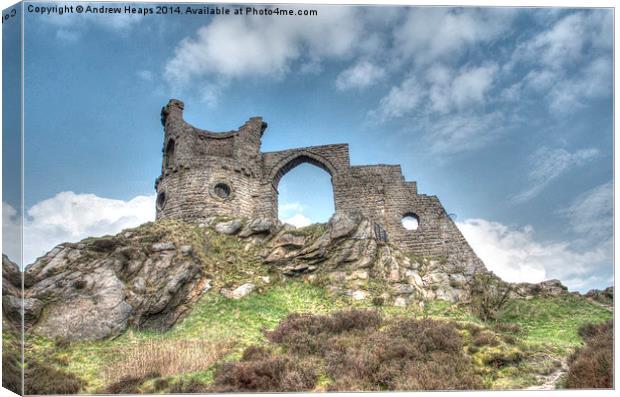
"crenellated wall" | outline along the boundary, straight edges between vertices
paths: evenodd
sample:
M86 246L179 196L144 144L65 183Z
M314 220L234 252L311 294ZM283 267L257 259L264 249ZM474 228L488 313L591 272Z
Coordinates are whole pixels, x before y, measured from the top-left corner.
M416 255L440 257L458 257L479 265L481 263L441 204L437 197L418 194L416 182L406 181L399 165L377 165L351 166L348 144L326 145L262 153L260 149L262 136L267 126L259 116L251 118L237 130L217 133L195 128L183 120L183 102L172 99L162 110L162 121L165 133L163 150L162 173L155 185L158 194L157 205L157 219L170 218L198 222L217 215L278 219L278 185L281 177L300 164L309 163L322 168L332 176L335 211L360 212L382 227L387 233L388 241L403 249ZM406 230L401 219L407 215L417 218L420 224L416 230Z

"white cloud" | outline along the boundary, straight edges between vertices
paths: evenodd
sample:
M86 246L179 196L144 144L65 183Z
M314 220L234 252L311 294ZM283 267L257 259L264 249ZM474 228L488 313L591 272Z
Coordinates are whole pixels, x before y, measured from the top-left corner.
M312 223L311 220L304 215L300 213L299 213L283 220L283 222L290 224L296 227L304 227L309 225Z
M452 87L450 91L458 108L470 107L472 103L478 103L483 102L488 91L491 87L495 75L497 71L497 65L490 65L467 69L457 76L455 78L452 83Z
M422 85L413 77L409 77L402 82L399 86L392 87L388 94L380 100L379 107L376 111L371 112L371 116L377 116L383 120L401 117L410 113L417 108L426 93Z
M497 64L491 63L475 66L468 65L456 70L444 64L438 63L429 68L423 75L424 78L409 76L397 86L392 87L388 94L381 99L378 108L368 113L370 117L383 121L405 117L411 117L410 123L418 126L424 133L424 139L429 143L432 153L446 155L466 152L486 146L504 133L505 128L502 124L504 117L500 110L488 112L484 106L487 102L499 68Z
M571 289L587 289L600 284L601 280L607 280L609 276L601 276L601 271L608 274L613 263L612 254L612 238L607 238L581 251L575 250L571 242L542 242L536 240L534 230L531 226L520 228L512 228L497 222L480 219L469 219L462 222L458 222L457 225L474 250L484 262L488 269L507 281L514 282L538 282L548 279L559 279Z
M532 154L530 161L533 166L528 175L528 188L522 191L513 197L511 201L514 203L521 203L532 199L540 194L550 182L574 168L582 165L594 159L599 155L599 150L592 148L582 149L572 153L560 148L552 149L546 147L542 147Z
M128 201L102 198L92 194L76 194L72 192L62 192L49 199L44 200L34 205L27 211L24 223L24 263L29 264L58 244L65 242L75 242L88 237L115 234L126 228L133 227L155 219L155 195L149 196L138 196ZM9 206L3 203L3 221L8 216L13 225L8 228L16 228L18 220ZM3 222L3 233L7 233L6 226Z
M517 70L516 65L530 69L524 78L503 91L504 99L518 101L529 97L537 101L544 98L550 110L562 116L585 106L587 100L612 96L612 60L610 56L612 32L612 13L600 10L586 12L576 12L555 21L550 28L520 43L515 50L509 62L504 65L503 69L508 75Z
M411 8L403 23L394 29L395 47L403 58L410 58L419 64L428 64L438 61L455 61L469 48L476 44L489 42L497 38L510 27L515 12L508 9L498 9L454 8L427 7L423 8Z
M496 64L489 64L472 67L464 67L457 71L442 64L435 64L426 73L425 80L411 76L403 80L400 85L392 87L388 94L380 100L378 109L370 113L384 120L392 119L405 116L415 112L419 114L430 114L435 113L444 114L458 110L471 112L476 106L486 103L487 95L493 84L498 68Z
M474 106L486 102L487 95L493 84L498 68L496 64L489 64L476 67L465 67L458 71L454 71L442 65L436 65L427 73L428 93L430 105L430 110L442 113L447 113L457 109L459 110L470 109Z
M513 62L532 62L539 63L557 70L568 66L572 66L583 58L587 50L592 46L599 48L611 48L612 13L608 12L580 12L571 14L557 21L551 28L540 33L519 45L513 55Z
M385 77L385 70L367 61L362 61L341 72L336 79L336 86L339 90L343 91L351 89L363 89L375 84L380 80Z
M313 223L311 219L304 215L304 207L301 203L296 201L297 202L284 202L279 204L279 218L285 223L287 223L297 227L303 227L309 225Z
M556 84L550 94L550 109L556 111L563 113L568 113L573 111L577 108L584 106L583 100L611 96L612 92L612 67L613 63L610 57L606 56L602 56L595 59L585 66L581 72L570 78L566 78Z
M330 7L328 12L321 13L319 17L306 17L284 18L276 16L254 17L216 17L209 25L201 27L194 36L183 39L176 48L173 57L166 63L165 76L174 85L183 85L191 81L215 74L222 78L239 78L247 76L257 77L262 76L277 78L286 75L291 69L294 61L301 60L316 62L323 58L346 58L351 56L361 40L362 23L359 17L359 10L353 7Z

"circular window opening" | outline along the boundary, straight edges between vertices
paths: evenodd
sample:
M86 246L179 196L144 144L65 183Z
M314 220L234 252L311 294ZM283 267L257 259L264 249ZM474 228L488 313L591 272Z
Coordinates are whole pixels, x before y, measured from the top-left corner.
M401 221L402 224L405 229L410 230L417 230L419 226L419 218L416 214L410 213L404 215Z
M156 205L158 210L162 210L164 208L166 201L166 196L165 192L160 192L157 196Z
M214 192L218 197L222 199L226 199L230 197L231 191L230 187L227 184L223 183L217 183L214 188Z

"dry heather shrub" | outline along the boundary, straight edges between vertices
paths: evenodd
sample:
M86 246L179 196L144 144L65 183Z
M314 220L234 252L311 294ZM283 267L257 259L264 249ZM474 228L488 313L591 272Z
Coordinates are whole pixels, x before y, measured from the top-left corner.
M483 387L480 377L476 374L469 358L464 354L461 339L454 325L439 321L429 320L403 319L384 324L380 315L373 311L351 310L332 314L328 316L292 315L280 323L273 332L267 334L268 339L280 347L279 353L256 347L247 348L240 362L224 364L217 369L215 377L215 391L308 391L315 387L319 364L324 372L332 381L327 390L338 391L423 390L478 389Z
M496 323L494 327L496 331L515 334L519 334L521 332L521 328L518 324L504 323Z
M433 390L478 389L483 387L480 379L473 371L473 367L469 359L463 354L461 340L453 325L427 319L423 320L403 319L393 324L385 331L374 331L351 338L341 337L334 341L325 357L326 371L334 381L328 388L334 391L390 390Z
M120 383L117 387L136 387L143 381L150 378L160 376L169 376L206 370L230 349L227 343L216 343L200 340L149 340L134 343L131 347L119 351L120 359L107 369L105 375L108 384L113 385Z
M567 375L566 388L613 388L613 323L610 319L608 322L596 325L588 324L584 326L579 330L579 334L584 338L586 345L575 352L569 360L569 370Z
M24 393L30 395L69 394L77 394L84 383L80 378L72 374L55 368L46 364L32 360L27 363L27 367L24 372Z
M587 342L593 339L595 339L599 336L609 331L613 331L613 324L611 321L596 324L588 323L583 325L578 329L578 333L580 337L581 337Z
M271 332L267 333L267 338L272 342L284 345L293 353L303 355L320 353L324 348L329 337L339 334L356 330L362 330L378 328L381 324L382 320L380 313L370 310L350 310L335 313L327 316L302 314L291 314Z
M487 332L482 332L484 333L480 333L473 341L473 343L476 347L489 346L498 346L500 342L499 341L495 336Z
M279 324L274 331L267 333L267 338L278 347L273 351L258 347L251 347L246 349L240 362L223 364L218 367L212 391L220 392L281 391L309 391L315 388L319 369L332 381L326 388L331 391L433 390L478 389L483 387L481 378L476 373L470 359L464 353L461 338L454 324L428 319L401 319L385 323L377 312L366 310L349 310L325 316L301 315L291 315Z
M247 350L240 362L229 362L221 364L216 371L213 387L215 392L288 392L305 391L313 389L317 380L316 364L307 360L304 361L284 355L274 355L263 349L253 347L248 354Z

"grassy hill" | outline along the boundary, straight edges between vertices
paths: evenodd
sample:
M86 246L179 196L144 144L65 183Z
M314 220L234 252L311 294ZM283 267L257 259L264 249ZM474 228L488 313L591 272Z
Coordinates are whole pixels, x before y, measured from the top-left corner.
M124 392L170 392L206 386L212 383L216 367L223 362L239 360L248 346L270 346L264 332L272 330L291 313L327 314L351 308L377 310L387 318L431 318L455 323L463 340L465 354L471 358L476 371L483 378L483 387L493 389L513 389L536 385L544 376L553 372L582 341L577 332L580 326L587 323L598 323L611 318L611 311L581 297L570 295L560 297L510 301L497 322L484 323L472 316L466 307L439 301L427 303L424 308L373 307L372 305L330 295L324 288L300 281L293 281L271 286L240 300L228 299L214 292L208 293L199 301L188 316L168 332L157 333L132 329L112 340L63 344L41 337L28 337L27 358L50 364L58 370L74 374L83 381L80 387L81 393L101 393L112 384L127 378L135 378ZM315 390L324 390L333 379L323 379ZM169 365L169 361L176 361L176 365Z
M509 300L492 321L483 321L472 314L469 305L430 299L403 307L385 304L379 299L357 300L334 290L319 278L277 278L266 264L256 260L257 248L236 237L211 233L206 241L204 232L175 223L165 224L148 224L123 235L167 236L179 246L206 247L195 255L211 277L210 289L192 304L187 314L170 329L159 332L131 327L116 337L92 341L72 341L27 333L25 351L27 390L33 393L145 393L225 391L229 389L284 391L373 390L449 388L517 389L540 385L564 372L568 357L584 343L579 328L588 323L598 324L613 318L611 309L578 295L566 293L559 296ZM16 329L5 320L3 336L5 385L17 368L18 342ZM221 290L250 281L256 283L256 289L241 300L224 297ZM294 233L317 237L323 232L322 226L312 226ZM382 370L383 377L362 373L371 365ZM263 374L270 382L253 384L257 373ZM342 368L356 367L361 371L356 376L343 372ZM402 375L415 370L415 374L429 373L425 379ZM435 383L434 373L441 373L448 383ZM300 353L299 346L315 344L314 350ZM293 339L272 336L286 329ZM460 364L453 367L442 365L446 361ZM148 245L159 240L154 238L144 243ZM563 380L559 377L557 385L562 388ZM309 315L301 320L295 314ZM369 318L367 323L356 318Z

